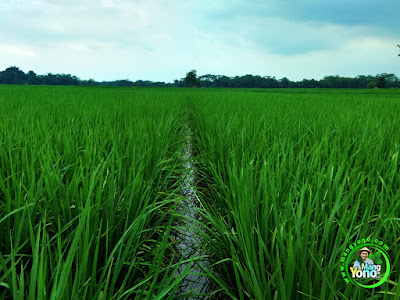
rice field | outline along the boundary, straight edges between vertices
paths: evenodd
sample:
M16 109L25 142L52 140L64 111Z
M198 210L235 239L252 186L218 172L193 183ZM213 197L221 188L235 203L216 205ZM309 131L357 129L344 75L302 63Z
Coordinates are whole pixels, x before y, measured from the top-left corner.
M190 273L199 273L196 262L202 260L201 269L211 287L199 298L214 299L399 299L400 181L399 173L400 129L400 92L396 90L316 90L196 89L161 89L23 86L0 86L0 299L195 299L199 291L178 292ZM383 239L389 246L391 269L390 278L378 288L366 289L345 283L340 272L340 256L353 241L367 237ZM187 147L187 127L192 133L191 138L196 168L196 191L199 198L194 208L199 216L197 221L181 213L180 206L186 205L182 191L187 171L183 159ZM185 230L201 237L204 255L187 258L178 247L181 234Z

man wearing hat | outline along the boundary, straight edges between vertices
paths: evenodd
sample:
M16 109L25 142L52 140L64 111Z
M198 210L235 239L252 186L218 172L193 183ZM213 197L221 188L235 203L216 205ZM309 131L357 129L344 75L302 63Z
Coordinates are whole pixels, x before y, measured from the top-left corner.
M359 255L360 255L360 259L359 259L354 262L353 269L356 267L360 270L362 266L366 264L373 265L374 265L374 262L370 259L368 257L371 252L372 254L372 251L366 247L364 247L357 251L358 256Z

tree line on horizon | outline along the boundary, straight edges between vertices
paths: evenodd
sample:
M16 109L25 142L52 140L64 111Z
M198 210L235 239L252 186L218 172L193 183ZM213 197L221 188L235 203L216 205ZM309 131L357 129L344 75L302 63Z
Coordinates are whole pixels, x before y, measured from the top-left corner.
M224 75L217 75L209 74L198 76L196 70L192 70L187 73L185 78L182 78L171 83L159 82L144 80L131 81L126 79L124 80L108 81L82 80L77 77L70 74L55 74L49 73L45 75L37 75L34 71L24 72L17 67L13 66L6 69L0 72L0 84L40 85L108 86L121 87L191 87L226 88L400 88L400 80L396 75L384 73L375 76L367 75L360 75L355 77L327 76L319 80L311 79L304 79L300 81L292 81L285 77L280 79L271 76L249 75L229 77Z

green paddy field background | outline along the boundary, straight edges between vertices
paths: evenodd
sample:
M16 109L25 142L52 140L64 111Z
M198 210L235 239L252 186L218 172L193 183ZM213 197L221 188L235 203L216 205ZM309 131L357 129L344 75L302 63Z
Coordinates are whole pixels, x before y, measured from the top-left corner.
M183 260L176 247L185 219L177 210L183 197L180 190L184 168L182 161L189 127L193 133L201 218L197 223L208 255L209 267L203 271L213 286L205 297L218 299L399 299L400 184L400 90L248 89L153 89L86 87L0 86L0 299L183 299L191 296L175 293L190 269L182 274L176 273ZM392 270L388 281L376 289L364 289L345 283L339 269L341 255L351 243L367 237L380 239L388 245Z

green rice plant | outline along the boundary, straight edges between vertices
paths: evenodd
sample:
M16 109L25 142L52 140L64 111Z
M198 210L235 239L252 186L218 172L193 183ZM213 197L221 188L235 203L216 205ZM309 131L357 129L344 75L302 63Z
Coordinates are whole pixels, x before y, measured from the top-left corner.
M196 295L177 295L179 285L192 270L178 271L182 264L189 266L202 257L182 259L176 245L177 232L185 228L185 217L176 208L181 203L182 154L186 144L185 128L189 125L194 133L202 219L190 221L192 229L201 234L211 267L203 270L214 286L208 297L238 299L383 299L399 298L398 272L399 266L399 164L400 136L397 117L400 107L397 91L307 90L151 89L18 86L1 86L0 95L0 299L180 299ZM378 288L368 290L345 284L339 270L341 253L355 240L368 237L387 241L392 267L390 280Z
M398 214L400 197L399 190L400 184L398 155L400 139L398 114L400 110L397 93L368 93L328 91L324 90L307 92L295 90L284 91L234 90L210 90L191 94L193 106L193 126L197 143L199 167L203 172L202 181L204 228L203 238L211 252L215 267L209 272L216 289L220 289L227 297L237 299L389 299L400 296L398 285L399 251L398 241L400 234ZM388 243L392 266L391 281L371 290L345 284L339 270L341 253L358 238L378 238Z
M27 87L2 86L0 101L0 240L0 299L171 299L180 283L190 270L178 275L179 259L171 234L177 217L174 212L179 202L179 187L182 168L180 158L185 142L184 133L185 117L181 97L172 92L152 90L57 87Z

